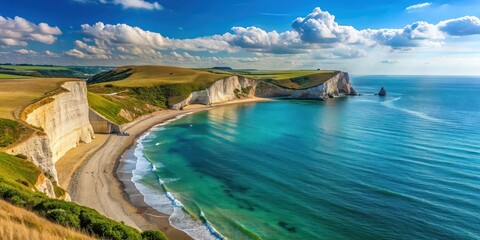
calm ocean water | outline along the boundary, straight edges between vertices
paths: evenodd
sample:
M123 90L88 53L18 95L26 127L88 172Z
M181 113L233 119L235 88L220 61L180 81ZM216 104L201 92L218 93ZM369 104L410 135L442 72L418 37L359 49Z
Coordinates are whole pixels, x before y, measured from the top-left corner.
M209 232L217 232L230 239L480 239L480 78L466 77L417 77L368 76L352 78L353 85L359 93L375 93L384 85L389 93L387 97L361 96L333 99L324 102L291 100L226 106L187 116L157 127L138 141L139 145L130 152L137 157L134 179L149 204L164 212L172 214L171 223L198 238L214 238ZM193 222L192 217L209 221L209 228Z

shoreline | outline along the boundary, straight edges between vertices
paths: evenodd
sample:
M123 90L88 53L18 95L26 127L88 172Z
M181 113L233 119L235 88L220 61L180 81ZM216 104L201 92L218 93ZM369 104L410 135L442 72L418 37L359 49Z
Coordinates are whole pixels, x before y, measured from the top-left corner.
M126 174L117 172L119 168L121 156L134 145L139 137L154 126L183 114L199 112L226 105L244 103L270 101L275 99L259 98L250 98L230 101L209 106L201 105L193 105L182 110L164 110L147 115L123 126L123 131L128 132L129 136L95 134L103 138L93 143L83 144L70 151L55 164L59 175L59 180L62 187L66 186L73 202L95 209L104 215L117 221L121 221L128 225L141 230L161 230L171 239L192 239L188 234L170 225L169 215L162 213L145 203L144 198L131 180L126 182L121 180Z

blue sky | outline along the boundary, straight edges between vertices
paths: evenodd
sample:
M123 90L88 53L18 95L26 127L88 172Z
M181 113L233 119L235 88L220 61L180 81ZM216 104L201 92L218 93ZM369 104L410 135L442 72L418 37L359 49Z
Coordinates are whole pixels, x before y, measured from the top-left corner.
M291 69L339 69L358 74L449 74L480 75L480 0L442 1L418 1L402 0L380 1L363 0L277 1L258 0L254 1L241 0L237 1L214 0L200 1L172 0L94 0L32 1L20 0L12 1L0 0L0 62L35 63L78 65L110 65L143 64L175 65L192 67L231 66L236 68Z

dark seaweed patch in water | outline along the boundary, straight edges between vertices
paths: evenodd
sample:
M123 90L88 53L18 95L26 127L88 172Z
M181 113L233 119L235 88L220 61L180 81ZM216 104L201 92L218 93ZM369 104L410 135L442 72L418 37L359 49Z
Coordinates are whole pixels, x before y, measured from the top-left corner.
M230 189L224 189L224 191L229 197L234 198L235 198L235 197L231 191Z
M291 226L288 223L281 221L277 223L279 224L278 225L283 228L290 232L294 233L296 232L296 228Z

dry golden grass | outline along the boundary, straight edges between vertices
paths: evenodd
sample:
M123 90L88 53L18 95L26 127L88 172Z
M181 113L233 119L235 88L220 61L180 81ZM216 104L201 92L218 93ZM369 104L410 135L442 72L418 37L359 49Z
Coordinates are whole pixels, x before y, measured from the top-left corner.
M74 80L76 79L56 78L31 78L29 79L0 79L0 118L14 119L13 113L16 109L20 107L24 107L32 102L45 96L45 94L58 88L58 84L70 80Z
M21 239L30 240L43 240L47 239L52 240L62 240L67 239L72 240L95 239L86 235L64 227L53 223L21 208L16 207L4 201L0 200L0 239L5 240L17 240Z

